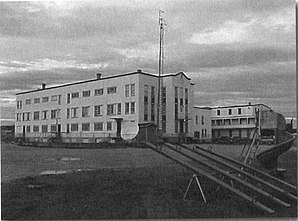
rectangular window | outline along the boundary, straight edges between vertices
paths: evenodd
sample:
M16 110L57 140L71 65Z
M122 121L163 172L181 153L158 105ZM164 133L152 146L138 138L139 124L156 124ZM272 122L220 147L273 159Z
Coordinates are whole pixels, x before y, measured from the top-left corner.
M166 104L166 87L162 87L162 104Z
M238 114L241 114L241 108L238 108Z
M35 98L34 101L34 103L40 103L40 98Z
M179 97L182 98L183 98L183 88L181 86L179 89Z
M121 115L121 103L118 103L117 106L118 106L117 110L117 114L120 115Z
M129 97L129 85L125 85L125 97Z
M67 116L65 117L70 118L70 108L67 108Z
M178 133L178 121L175 121L175 133Z
M71 124L71 131L78 131L78 124L77 123L75 124Z
M51 97L51 101L58 101L58 95L52 95ZM69 93L68 95L70 95Z
M202 125L204 125L204 115L203 117L202 115L201 120Z
M107 114L108 116L115 115L116 115L116 104L108 104L107 107Z
M32 119L36 120L39 120L39 111L35 111L37 112L34 112L34 118Z
M22 101L18 101L17 104L17 109L22 109Z
M82 107L82 117L89 117L89 112L90 106L85 106L87 107Z
M48 125L42 125L42 133L47 133L48 131Z
M95 117L102 116L102 111L103 105L97 105L95 106L94 107L94 115Z
M71 94L68 93L67 96L67 104L71 103L70 102Z
M86 91L83 91L83 97L90 97L90 90Z
M48 102L49 101L49 97L43 97L42 100L42 102Z
M151 121L154 122L155 120L155 105L153 102L151 105Z
M148 102L149 90L149 86L148 85L144 85L144 103L147 104Z
M165 133L166 133L166 122L164 120L162 123L162 132Z
M95 123L94 124L94 131L103 131L103 122L97 122Z
M183 98L180 98L180 112L183 112Z
M135 96L135 84L131 84L131 96Z
M25 117L24 115L24 121L30 121L30 117L31 113L30 112L26 112L24 113Z
M67 126L66 129L66 133L69 133L70 131L70 125L69 124L65 125Z
M95 97L96 96L103 95L103 88L99 88L101 89L95 89L94 92Z
M56 124L52 124L51 127L51 132L57 132L57 125Z
M48 118L47 115L48 111L46 110L44 111L42 111L42 119L45 120Z
M33 128L33 132L39 132L39 126L38 125L34 125Z
M112 122L107 122L107 131L111 131L112 129Z
M107 94L111 94L116 93L116 91L117 87L108 87L107 90Z
M196 116L196 123L198 126L198 116Z
M153 85L151 88L151 103L154 104L155 102L155 88Z
M82 131L90 131L90 123L82 123Z
M220 110L217 110L217 115L220 115Z
M25 104L28 105L32 104L31 103L31 99L27 99Z
M232 109L228 109L228 115L232 115Z
M79 98L79 92L75 92L71 94L72 99L77 98Z
M74 107L76 108L71 108L71 117L73 118L77 118L78 116L78 107Z
M175 87L175 98L178 98L178 87Z
M144 121L148 121L148 104L144 104Z
M58 118L58 110L56 109L52 110L51 111L51 119L55 119Z
M26 126L26 132L30 132L30 126Z
M129 114L129 102L126 102L125 105L125 113L126 115Z
M131 102L131 114L135 114L135 102Z

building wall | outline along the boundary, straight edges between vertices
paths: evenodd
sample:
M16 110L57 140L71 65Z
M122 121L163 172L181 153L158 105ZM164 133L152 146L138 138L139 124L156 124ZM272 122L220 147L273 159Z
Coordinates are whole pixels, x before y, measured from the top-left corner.
M272 110L268 106L261 104L251 104L247 105L240 105L230 106L218 107L212 108L211 114L212 130L213 138L218 138L223 136L230 137L251 137L252 133L255 129L256 125L256 114L258 109L265 113L267 111Z
M201 140L211 140L212 138L211 119L211 108L206 108L194 107L193 123L194 131L194 137Z

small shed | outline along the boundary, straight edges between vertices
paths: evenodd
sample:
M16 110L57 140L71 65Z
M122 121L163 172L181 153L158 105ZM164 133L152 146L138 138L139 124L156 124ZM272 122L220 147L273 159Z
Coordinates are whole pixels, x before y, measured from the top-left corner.
M153 123L140 123L139 126L139 131L136 137L136 140L139 141L143 141L150 142L154 143L158 141L157 129L157 125Z

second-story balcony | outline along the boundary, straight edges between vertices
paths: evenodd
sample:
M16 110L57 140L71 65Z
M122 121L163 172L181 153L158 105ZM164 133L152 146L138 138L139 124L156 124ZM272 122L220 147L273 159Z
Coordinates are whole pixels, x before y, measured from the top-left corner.
M243 117L239 118L228 118L216 119L212 119L212 128L217 129L223 129L242 128L251 128L255 127L255 118L253 117Z

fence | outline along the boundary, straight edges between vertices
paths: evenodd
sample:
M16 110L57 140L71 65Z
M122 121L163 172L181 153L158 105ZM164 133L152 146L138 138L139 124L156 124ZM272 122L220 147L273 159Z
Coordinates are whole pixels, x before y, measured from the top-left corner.
M20 141L27 142L45 143L48 142L70 143L95 143L108 142L113 143L118 138L116 134L114 133L108 133L86 132L75 132L69 133L63 132L59 133L55 132L49 132L45 133L17 133L15 134L15 138ZM123 134L124 136L129 137L133 137L133 134Z

